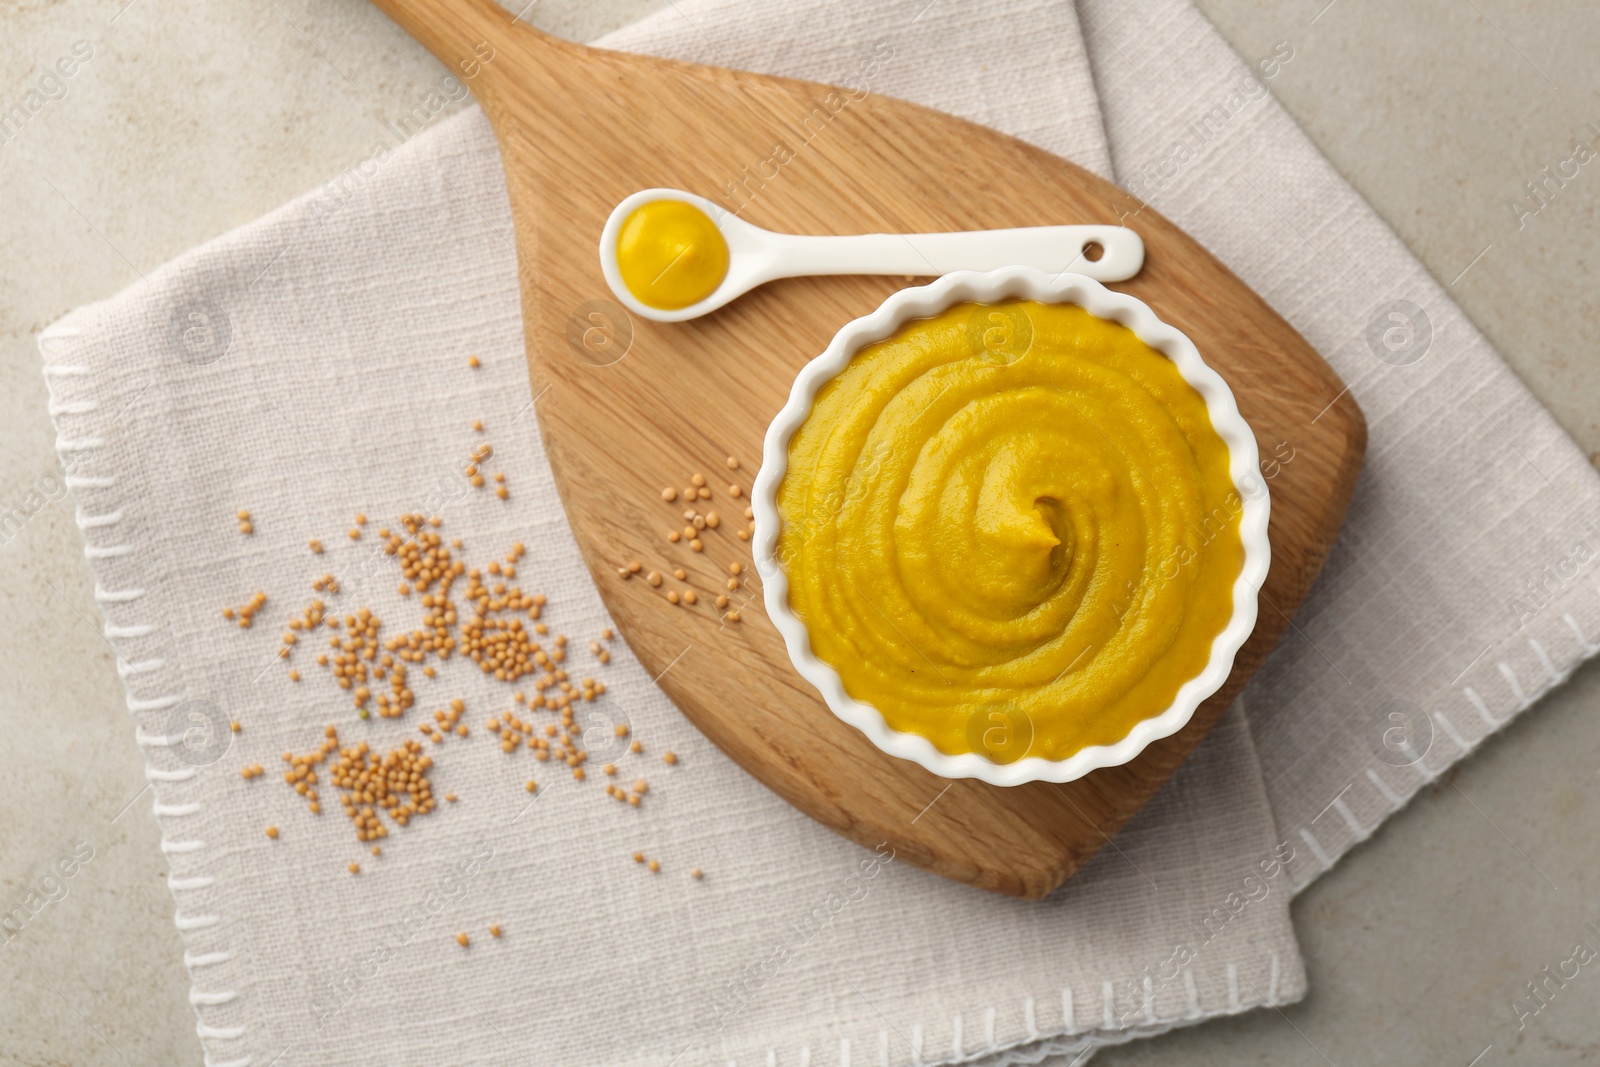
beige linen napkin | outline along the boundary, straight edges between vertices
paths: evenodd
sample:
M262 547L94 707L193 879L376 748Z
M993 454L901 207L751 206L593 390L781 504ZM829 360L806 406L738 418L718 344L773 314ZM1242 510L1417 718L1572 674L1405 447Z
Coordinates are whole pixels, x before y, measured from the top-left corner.
M1385 229L1329 169L1187 3L895 3L846 7L810 0L780 5L688 2L611 38L611 45L839 82L885 41L895 56L867 87L987 121L1122 179L1217 250L1337 364L1372 420L1373 454L1341 551L1291 637L1223 724L1116 842L1047 902L1017 903L956 886L845 842L798 815L720 756L674 710L619 642L603 667L585 649L608 623L565 525L537 437L537 402L527 390L508 207L490 132L474 110L375 156L368 167L180 259L114 299L74 312L41 338L61 448L148 767L210 1063L795 1063L1032 1062L1303 994L1304 976L1286 912L1288 897L1432 775L1537 691L1527 659L1554 679L1591 647L1550 636L1600 632L1588 603L1548 591L1520 634L1502 607L1544 563L1561 570L1596 503L1596 485L1573 448ZM475 565L526 542L518 580L548 597L551 630L572 635L575 663L609 688L586 712L597 755L652 783L638 810L538 765L536 800L522 790L533 763L504 756L481 734L486 716L509 705L508 691L458 658L418 688L418 707L401 720L360 720L303 647L288 665L274 659L280 633L324 572L339 576L338 610L370 605L392 634L417 625L389 559L344 535L358 510L378 527L409 511L437 512ZM390 835L379 858L359 847L325 783L326 816L314 817L278 776L278 752L313 749L325 724L387 749L457 696L475 736L435 746L434 790L460 799ZM513 494L505 504L461 479L480 418ZM250 631L219 617L259 588L271 598ZM1455 691L1482 719L1453 715L1444 695L1479 643L1489 646ZM640 757L601 747L619 721L646 746ZM1410 342L1377 307L1409 299ZM1173 145L1198 123L1214 132L1177 163ZM636 849L661 860L655 876L630 859ZM236 509L250 509L254 533L236 532ZM1524 462L1561 488L1534 486Z

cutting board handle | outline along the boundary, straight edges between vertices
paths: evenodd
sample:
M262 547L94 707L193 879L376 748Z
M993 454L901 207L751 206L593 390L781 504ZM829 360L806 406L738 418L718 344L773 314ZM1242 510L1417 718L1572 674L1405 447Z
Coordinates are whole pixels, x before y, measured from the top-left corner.
M492 109L506 90L527 92L530 82L553 65L577 57L583 48L538 30L492 0L372 0L373 4L390 17L461 79L486 109Z

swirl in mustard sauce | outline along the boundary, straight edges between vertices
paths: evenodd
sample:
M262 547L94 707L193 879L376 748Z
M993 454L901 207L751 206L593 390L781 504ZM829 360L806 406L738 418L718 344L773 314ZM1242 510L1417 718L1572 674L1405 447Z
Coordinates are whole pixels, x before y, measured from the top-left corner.
M1245 561L1238 525L1243 504L1229 473L1229 454L1200 396L1168 359L1125 328L1072 305L962 304L865 348L817 393L813 409L789 442L787 471L778 489L779 561L789 580L789 605L806 626L813 653L837 672L850 696L877 709L892 729L922 736L947 755L975 752L1003 764L1029 755L1059 761L1090 745L1112 744L1171 705L1179 689L1203 670L1233 611L1232 589Z

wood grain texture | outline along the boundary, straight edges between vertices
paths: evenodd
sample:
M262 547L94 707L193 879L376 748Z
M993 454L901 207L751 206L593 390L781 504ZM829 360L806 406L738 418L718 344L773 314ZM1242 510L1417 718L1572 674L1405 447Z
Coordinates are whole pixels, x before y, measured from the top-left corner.
M572 526L602 595L634 653L693 723L726 753L796 807L863 846L889 842L901 859L984 889L1030 898L1044 897L1090 857L1148 800L1212 726L1285 629L1325 560L1354 487L1365 445L1365 421L1339 379L1303 339L1227 269L1157 212L1083 169L992 130L897 100L792 80L588 49L539 34L487 0L374 0L466 81L485 108L503 152L519 251L528 361L541 431ZM706 537L703 555L663 537L683 520L660 492L702 470L717 492L711 506L736 519L744 505L727 494L726 456L745 464L733 479L747 491L767 425L785 400L796 373L846 321L869 312L903 282L880 278L797 279L769 285L700 320L675 326L632 320L614 304L600 273L596 241L609 210L625 196L649 186L678 187L705 195L759 226L799 233L918 232L1064 223L1123 222L1142 233L1148 253L1143 273L1119 286L1187 335L1230 386L1257 436L1272 494L1272 561L1257 625L1226 683L1179 734L1150 746L1136 761L1065 785L1037 784L1008 789L944 779L882 753L834 716L795 671L755 595L732 624L710 604L732 561L752 562L732 520ZM619 580L616 567L634 559L665 573L681 565L702 596L694 607L674 606L642 580ZM593 312L609 317L614 340L608 345Z

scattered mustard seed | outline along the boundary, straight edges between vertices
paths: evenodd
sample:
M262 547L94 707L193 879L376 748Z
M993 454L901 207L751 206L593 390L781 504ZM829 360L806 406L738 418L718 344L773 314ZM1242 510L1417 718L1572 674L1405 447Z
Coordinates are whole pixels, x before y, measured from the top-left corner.
M279 836L279 829L274 825L270 825L266 827L265 832L266 836L270 839L276 840Z

